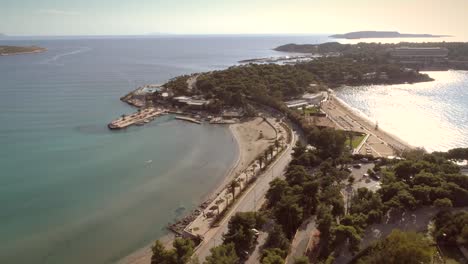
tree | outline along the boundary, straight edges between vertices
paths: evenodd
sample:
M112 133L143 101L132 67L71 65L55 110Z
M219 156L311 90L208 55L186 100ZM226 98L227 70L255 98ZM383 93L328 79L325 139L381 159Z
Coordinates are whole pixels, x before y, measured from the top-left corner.
M277 248L272 248L270 249L266 249L263 251L261 263L264 264L284 264L284 260L282 256L285 253L281 250Z
M266 197L270 206L272 206L278 203L281 199L287 192L289 189L288 183L284 180L279 178L275 178L274 180L270 182L270 186L266 194Z
M280 143L278 139L275 139L274 145L277 151L278 151L279 147L280 147Z
M233 243L235 248L236 254L241 257L246 251L249 252L253 247L255 243L256 239L255 233L251 230L255 228L259 229L263 225L265 221L263 216L254 212L241 212L235 214L230 220L228 224L228 232L223 236L225 244Z
M450 208L454 205L452 205L452 201L450 199L446 198L441 198L443 199L438 199L433 202L434 206L441 208Z
M236 253L234 244L232 243L228 243L230 244L224 244L210 249L211 255L207 257L206 262L205 260L204 264L236 264L240 261Z
M297 258L294 260L294 264L310 264L310 262L308 258L304 256Z
M284 251L284 252L288 252L290 247L290 243L288 239L286 237L280 225L275 225L272 230L268 235L267 239L264 245L265 248L278 248Z
M172 252L166 250L163 244L158 240L157 239L152 247L152 253L151 264L168 264L172 263L171 260L173 259L172 254Z
M327 240L330 236L332 225L333 227L334 219L332 214L331 213L331 209L326 206L319 206L317 214L317 228L320 232L320 235L321 239Z
M319 185L318 181L305 181L303 185L302 202L304 210L304 214L306 215L313 214L313 212L315 212L318 202Z
M264 162L265 161L263 155L260 155L258 158L259 165L259 169L262 169L262 165Z
M288 238L292 238L302 221L303 215L303 210L299 204L296 197L290 196L284 196L280 201L275 208L275 217L277 221L283 228L284 232Z
M273 159L274 147L273 145L270 145L267 150L268 150L268 151L270 154L270 159L272 160Z
M164 246L160 241L156 241L152 248L153 256L152 254L151 263L154 264L185 264L189 262L190 258L193 254L194 244L192 240L188 239L178 238L174 240L173 245L174 249L170 250L166 250Z
M173 243L173 245L175 252L175 259L176 259L175 263L178 264L185 264L189 262L191 256L192 256L194 248L194 244L192 240L188 239L186 239L176 238Z
M348 177L348 183L349 185L353 185L354 181L355 181L355 177L351 175L351 176Z
M231 181L228 187L230 192L232 193L233 201L235 198L235 189L240 186L239 182L235 179Z
M430 263L435 252L435 248L432 246L430 241L421 234L413 232L404 232L394 229L388 237L378 242L372 247L367 255L359 259L357 263L382 264L380 263L397 264L429 263Z
M349 242L349 248L351 252L357 252L359 249L359 244L361 240L361 238L355 228L351 226L342 225L338 225L334 230L335 234L335 243L338 245L343 243L347 241Z
M451 212L447 210L443 210L437 214L434 220L434 224L435 228L433 234L436 240L445 244L452 245L454 246L458 244L464 245L468 245L468 211Z

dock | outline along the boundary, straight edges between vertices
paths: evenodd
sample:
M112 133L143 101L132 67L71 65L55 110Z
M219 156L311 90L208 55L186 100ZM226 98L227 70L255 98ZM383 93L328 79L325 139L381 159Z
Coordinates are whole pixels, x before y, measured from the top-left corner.
M108 124L108 128L111 129L122 129L128 127L132 125L143 125L150 122L151 121L156 117L165 114L165 110L162 110L151 107L151 108L142 109L137 112L127 116L124 115L120 118L115 120Z
M201 124L201 121L198 120L193 118L182 116L176 116L175 119L182 120L198 124Z

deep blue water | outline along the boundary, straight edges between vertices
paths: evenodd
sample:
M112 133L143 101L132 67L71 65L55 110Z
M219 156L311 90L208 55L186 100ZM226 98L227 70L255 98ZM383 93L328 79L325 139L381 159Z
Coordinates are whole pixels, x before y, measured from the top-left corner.
M106 125L110 120L135 110L118 100L121 96L140 85L151 83L161 83L181 74L225 68L243 59L279 55L270 48L287 43L318 43L327 39L322 36L229 36L180 37L71 39L1 40L0 45L36 45L48 48L46 53L0 57L0 245L0 263L110 263L142 247L164 234L164 226L176 217L178 208L192 209L222 178L235 159L238 149L226 127L198 126L163 117L148 125L117 132L108 131Z

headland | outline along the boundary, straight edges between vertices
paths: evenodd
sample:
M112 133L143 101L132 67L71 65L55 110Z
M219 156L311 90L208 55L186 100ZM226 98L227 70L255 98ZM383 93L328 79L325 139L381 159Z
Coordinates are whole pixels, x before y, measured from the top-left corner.
M27 46L29 47L23 46L0 46L0 56L16 55L25 54L31 54L45 52L47 49L41 47L33 46Z
M187 121L198 124L229 124L233 135L239 146L239 157L225 177L201 205L192 212L168 227L175 235L191 238L197 243L196 254L203 261L213 244L207 242L220 240L227 224L226 219L238 210L247 207L251 210L257 210L257 203L262 204L269 182L274 179L273 175L280 176L287 165L295 141L290 124L294 124L303 135L318 133L325 133L345 135L357 133L365 136L361 143L344 148L354 154L376 157L389 157L397 155L411 146L391 135L380 130L376 125L355 113L333 95L331 88L349 85L411 83L432 81L430 77L396 62L368 60L366 56L348 56L337 53L332 55L306 56L307 61L299 61L289 64L253 63L229 68L225 70L194 74L177 77L162 85L147 85L138 88L120 99L139 109L139 113L148 113L149 109L156 109L165 113L174 114L176 119ZM135 255L122 260L122 263L148 263L152 255L148 246ZM146 115L133 115L132 124L140 123ZM268 164L279 164L274 170L269 168ZM252 189L258 190L251 194Z

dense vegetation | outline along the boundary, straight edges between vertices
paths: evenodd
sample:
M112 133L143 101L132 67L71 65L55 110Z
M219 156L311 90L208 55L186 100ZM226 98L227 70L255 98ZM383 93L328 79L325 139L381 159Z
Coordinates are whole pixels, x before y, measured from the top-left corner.
M160 241L156 241L152 248L152 252L153 254L151 260L151 264L182 264L189 263L191 257L194 249L194 245L193 241L189 239L184 239L178 238L173 241L173 249L169 250L165 249L164 245Z
M455 212L445 211L441 211L436 217L434 221L435 226L434 235L435 239L439 242L445 245L455 246L460 245L468 246L468 211L461 211Z
M257 104L269 106L281 112L301 128L306 140L313 148L298 144L294 149L292 160L283 178L273 179L266 195L267 201L261 213L252 212L238 213L231 218L222 245L213 248L205 263L241 263L255 247L257 240L255 229L267 228L268 236L259 261L264 264L273 263L283 263L290 249L290 244L299 227L306 221L313 219L320 234L320 241L314 252L315 260L330 264L336 255L346 247L353 253L361 252L360 243L365 230L369 225L380 222L390 215L427 206L444 209L468 205L468 178L460 174L459 168L449 160L468 159L468 149L457 149L444 153L440 152L429 154L421 150L414 150L403 153L403 160L393 160L379 159L374 170L382 176L381 189L375 193L363 187L355 191L346 210L342 191L347 182L352 185L353 180L344 168L360 156L351 156L344 147L349 133L330 129L318 129L305 121L299 112L287 109L282 101L298 97L305 92L315 92L322 87L332 87L342 85L358 85L368 83L394 83L424 81L429 77L413 71L408 71L397 65L387 63L382 53L384 44L365 44L357 52L354 47L332 43L314 47L322 52L338 49L342 52L350 49L349 56L325 57L310 62L293 65L249 65L233 67L225 70L199 74L194 90L187 91L188 75L176 78L165 84L177 94L196 95L212 101L207 110L219 112L226 106L249 108ZM406 263L416 259L425 264L433 253L433 249L416 234L395 231L387 238L368 249L370 253L362 256L361 262L376 263L389 255ZM153 248L153 257L170 264L185 259L185 253L190 253L193 244L179 241L175 250L163 250L158 243ZM465 218L456 216L457 221L446 227L436 222L436 238L440 240L437 234L467 233L461 225ZM374 73L378 77L384 71L389 78L367 78L366 73ZM404 247L386 248L395 244L404 245L415 250L411 252L403 251ZM464 241L463 235L455 237L455 241ZM298 263L306 263L307 259L298 259ZM310 86L312 82L319 86Z
M420 234L412 232L402 232L398 230L394 230L388 237L378 242L369 248L365 255L359 258L356 263L361 264L379 264L383 263L394 264L410 264L417 263L426 264L433 263L432 259L435 252L435 248L430 240Z
M190 76L182 76L171 80L164 86L171 89L175 94L198 95L211 100L207 110L214 112L219 112L226 106L242 107L247 108L252 101L273 107L284 113L289 113L282 101L299 97L305 92L317 92L320 87L333 87L344 85L384 84L427 81L431 80L427 75L405 70L400 66L382 61L370 60L366 57L356 58L332 57L323 57L311 62L307 62L294 65L260 64L253 64L231 67L225 70L211 72L200 74L196 83L196 89L187 91L187 80ZM379 77L384 71L388 77L384 78ZM365 75L370 73L374 75L371 78ZM319 84L319 86L311 86L311 84Z
M449 50L448 58L452 60L461 60L468 61L468 43L460 42L439 42L417 43L402 42L397 44L389 43L364 43L364 42L356 44L341 44L337 42L328 42L330 43L318 44L303 44L305 45L289 44L274 48L278 51L290 52L311 53L325 54L334 53L339 53L345 56L358 56L386 58L389 54L389 49L400 47L443 47Z

